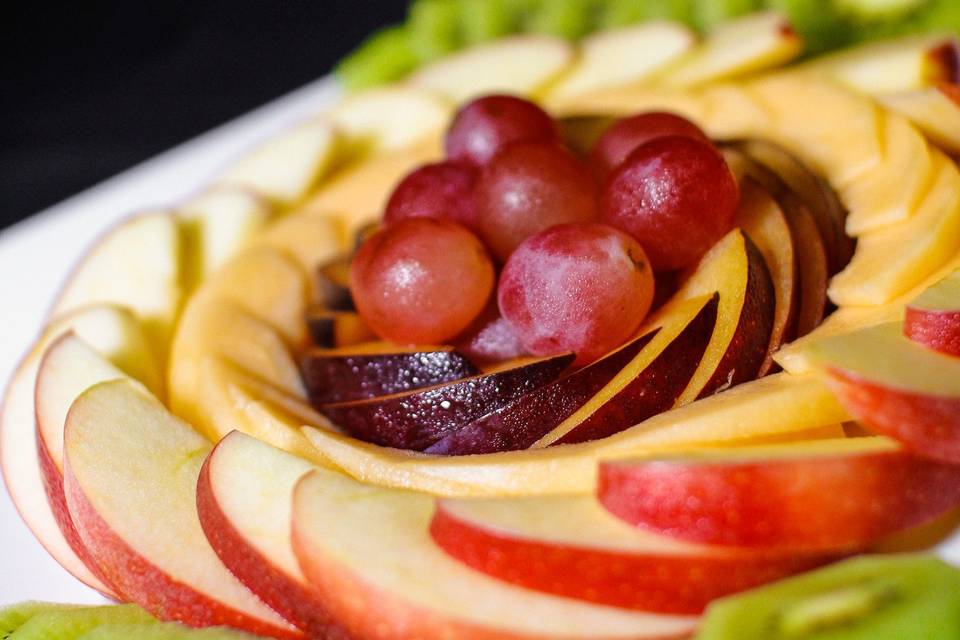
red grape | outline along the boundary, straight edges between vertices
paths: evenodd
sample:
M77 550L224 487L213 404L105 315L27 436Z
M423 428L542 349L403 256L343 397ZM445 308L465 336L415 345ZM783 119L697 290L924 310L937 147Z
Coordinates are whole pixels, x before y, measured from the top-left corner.
M445 144L448 158L481 166L491 160L500 149L514 142L559 140L559 131L553 119L536 104L517 97L502 95L493 95L474 100L462 108L456 115L447 133Z
M721 154L710 144L680 136L671 136L653 140L636 149L613 174L606 186L601 201L601 213L603 221L632 235L645 249L655 269L668 270L685 267L695 262L730 230L739 201L739 186Z
M482 171L475 188L480 235L498 258L505 261L514 249L527 238L557 224L591 221L597 217L596 189L591 174L573 154L557 143L515 143L502 150Z
M604 179L635 150L647 142L662 137L678 135L709 142L709 138L698 126L685 118L668 112L648 112L619 120L609 128L605 132L595 144L590 155L591 164L597 176Z
M642 247L628 235L601 223L583 223L557 226L527 240L513 253L503 270L499 284L498 300L501 313L511 324L526 349L537 356L574 351L577 355L576 364L587 364L619 346L632 336L650 309L655 288L653 273Z
M482 313L468 330L457 339L457 350L473 362L482 365L502 362L528 355L510 323L500 315L496 300L493 300L486 310Z
M365 241L356 254L351 265L350 280L354 301L361 316L379 336L387 340L407 344L440 343L459 334L470 325L485 307L493 289L495 276L492 262L481 242L465 228L447 221L428 218L411 218L397 223L377 232Z
M408 218L423 217L445 219L462 224L473 229L476 224L476 210L473 197L473 188L476 177L476 170L462 163L442 162L422 166L405 177L395 189L388 202L384 217L384 223L389 225Z

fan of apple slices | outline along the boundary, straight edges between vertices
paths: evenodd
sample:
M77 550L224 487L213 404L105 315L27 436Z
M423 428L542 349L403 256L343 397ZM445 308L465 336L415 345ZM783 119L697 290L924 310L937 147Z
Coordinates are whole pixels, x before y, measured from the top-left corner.
M780 71L802 48L780 17L765 14L726 25L701 40L677 25L649 25L593 35L579 46L538 36L506 39L438 61L401 84L356 95L250 152L191 201L135 217L106 233L68 278L46 326L7 387L0 424L0 458L8 490L36 538L75 577L111 598L140 604L157 617L199 626L226 625L277 638L683 638L695 632L698 615L711 600L878 546L960 505L960 386L960 171L948 154L960 152L960 101L948 69L957 52L952 40L936 37L847 52ZM724 144L728 162L742 180L743 202L735 230L714 247L674 297L649 320L644 338L531 396L490 406L467 434L449 433L424 454L349 438L330 418L361 421L365 410L385 411L421 358L375 342L350 310L317 307L330 298L315 273L350 250L357 233L377 219L393 186L414 167L441 157L441 134L459 101L496 90L530 96L585 136L595 123L655 108L683 114ZM544 360L494 372L480 372L449 349L436 349L416 377L440 385L486 377L492 386L559 366ZM713 378L721 360L783 371L728 388ZM628 429L610 429L610 419L662 382L668 406L633 413ZM344 374L362 365L399 374L365 381L379 399L360 396ZM304 381L297 360L318 335L334 344ZM321 416L308 400L308 388L329 377L346 382L320 389L340 411ZM772 296L751 289L751 267L761 260L770 276ZM512 438L509 452L487 445L491 434ZM424 428L414 420L405 433L414 439ZM849 437L865 427L878 435ZM561 412L557 399L577 400Z

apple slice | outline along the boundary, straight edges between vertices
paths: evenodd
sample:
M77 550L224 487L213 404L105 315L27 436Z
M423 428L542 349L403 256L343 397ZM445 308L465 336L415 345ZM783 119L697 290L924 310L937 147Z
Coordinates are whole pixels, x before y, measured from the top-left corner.
M438 93L459 104L481 95L500 93L519 95L532 95L568 68L575 56L573 48L563 40L546 36L522 35L500 39L491 43L477 46L446 57L419 70L407 80L412 86Z
M636 610L675 614L698 614L715 599L816 567L834 558L826 554L776 553L682 542L632 527L606 512L593 495L545 497L456 500L440 500L430 527L434 541L449 555L478 571L520 587L600 604Z
M807 350L812 363L827 370L831 387L853 416L875 431L897 439L910 449L933 459L960 463L960 359L931 350L904 337L902 323L894 322L867 328L853 333L826 338L808 344Z
M613 514L631 524L679 539L700 543L780 550L792 552L857 550L885 536L925 522L960 504L960 467L930 461L902 450L890 439L875 437L835 440L775 446L672 454L645 459L602 462L597 493L602 504Z
M254 245L259 246L265 245L282 251L299 264L305 274L313 274L318 266L340 256L349 245L349 235L343 221L332 215L309 215L304 212L290 215L272 224L254 240Z
M290 207L304 200L329 170L338 152L341 137L328 122L310 122L292 128L267 140L237 161L218 179L217 183L230 188L249 189L279 207Z
M364 91L341 100L334 109L326 115L338 130L346 134L351 146L360 146L362 150L376 152L402 149L417 143L428 137L438 135L447 125L452 115L452 105L432 91L406 86L392 86Z
M369 442L397 448L422 450L474 420L514 401L524 395L555 380L574 361L572 353L544 358L520 360L484 374L414 391L359 401L322 405L319 410L335 424L353 436Z
M900 40L890 40L864 45L819 58L803 67L806 72L824 75L861 92L873 95L881 95L926 88L941 82L955 82L960 60L960 52L955 36L940 34L908 37Z
M546 99L548 104L553 104L571 96L577 96L608 88L639 83L648 79L663 67L691 50L697 44L697 36L691 31L678 23L654 21L623 28L602 31L584 38L580 43L578 57L572 68L549 90Z
M907 306L904 328L905 335L915 342L945 354L960 357L960 269L924 292Z
M955 163L937 150L932 150L935 166L933 184L911 218L903 222L859 237L856 253L847 268L832 280L829 292L832 300L839 306L878 305L886 303L907 292L949 261L960 252L960 171Z
M803 48L802 40L787 21L779 13L756 13L720 24L706 36L704 42L675 64L661 71L657 78L658 82L668 87L688 87L731 78L781 66L798 56Z
M770 275L762 256L756 247L742 231L735 229L708 252L668 305L680 304L689 299L718 292L721 296L717 324L702 361L684 391L677 400L677 405L682 405L754 379L765 360L773 329L775 306L774 290Z
M34 400L36 427L37 453L47 499L60 528L72 547L88 564L92 564L68 511L63 483L63 435L67 413L74 400L85 390L101 382L113 380L133 380L73 333L69 332L56 339L45 352L37 374Z
M170 213L152 213L137 216L124 222L107 232L81 261L62 290L51 314L55 316L93 304L114 304L126 307L141 319L159 359L166 353L183 293L182 234L178 219Z
M614 456L634 455L678 447L743 445L758 439L780 438L785 441L809 439L811 432L849 420L850 416L818 376L776 374L735 388L723 393L659 415L609 438L583 444L473 456L430 456L371 445L327 430L304 428L303 433L325 459L360 480L380 485L416 489L444 496L511 496L580 494L595 489L597 460Z
M200 469L212 446L200 435L167 411L158 400L125 380L102 383L84 392L71 407L65 429L65 490L70 513L85 544L103 571L126 597L162 619L174 619L195 626L227 625L278 638L301 638L301 634L250 593L219 560L205 537L197 515L195 493Z
M317 470L302 478L294 493L292 545L307 579L314 585L333 616L355 636L380 640L415 638L419 640L461 639L582 638L676 638L688 636L695 628L696 618L626 611L538 593L504 583L467 568L446 555L430 538L429 527L435 508L433 497L362 484L335 473Z
M197 486L197 509L204 532L214 550L230 571L267 604L307 633L310 637L337 638L331 619L321 599L300 570L290 542L293 492L297 481L315 467L306 461L276 449L254 438L235 432L225 437L209 455L201 470Z
M960 154L960 87L954 83L940 83L936 87L880 96L881 104L911 120L936 145L953 155Z
M742 229L753 242L762 255L769 271L774 291L774 310L773 325L765 359L757 376L762 377L771 371L775 365L772 357L784 343L790 340L795 331L800 306L800 281L798 269L798 254L800 250L795 244L795 237L782 208L769 192L748 176L741 184L741 202L734 224Z
M360 400L409 391L442 384L477 375L479 371L460 353L449 348L424 350L414 348L390 353L351 353L340 350L315 349L307 352L301 359L301 369L310 400L316 405Z
M178 207L186 238L188 288L192 289L205 280L219 267L225 263L252 241L253 237L267 225L272 213L271 208L267 202L250 191L238 189L214 188L190 200Z
M162 373L150 345L138 320L130 311L113 305L94 305L60 316L47 328L31 352L18 367L7 388L0 417L0 463L8 490L22 518L46 550L69 572L83 582L107 595L115 597L114 590L106 586L97 566L89 557L72 524L59 520L49 501L40 464L36 426L35 388L41 360L48 345L66 332L74 332L127 374L139 380L158 393L163 389ZM62 441L62 423L58 440ZM68 528L60 529L62 524L69 524Z

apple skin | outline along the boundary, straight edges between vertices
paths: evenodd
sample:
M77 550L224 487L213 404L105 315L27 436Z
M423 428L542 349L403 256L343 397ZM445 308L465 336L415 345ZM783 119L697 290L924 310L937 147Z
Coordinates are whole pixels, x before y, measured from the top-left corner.
M416 450L424 450L443 438L484 415L506 405L526 394L554 381L574 361L573 353L534 360L486 374L412 392L353 402L322 405L318 408L328 418L347 433L359 439L388 447Z
M301 370L311 403L318 405L368 399L437 385L480 374L478 370L460 353L452 350L418 351L374 354L326 353L319 351L310 351L301 360Z
M211 465L216 453L216 448L205 460L197 483L197 508L204 534L217 554L235 576L268 605L305 632L309 637L325 638L329 640L346 640L349 636L331 622L329 614L314 588L283 571L249 544L245 537L236 529L219 505L211 478Z
M830 368L828 382L831 388L851 414L874 431L891 437L919 455L946 463L960 464L960 398L932 396L901 390L869 381L863 377L838 368Z
M463 455L492 453L528 448L543 436L570 416L615 377L655 337L653 332L634 340L618 350L561 379L532 391L513 402L484 415L432 444L424 452L436 455Z
M744 554L719 548L715 551L705 547L702 555L657 553L642 554L517 538L493 528L486 528L459 518L440 501L431 525L431 536L448 554L472 568L506 582L530 589L604 605L636 610L673 614L699 614L713 600L820 566L838 557L830 554Z
M683 540L718 545L798 551L856 551L887 535L917 525L937 516L960 503L960 467L931 461L898 449L885 451L707 464L678 461L622 462L601 463L598 492L601 503L612 513L628 523Z
M905 336L922 345L948 355L960 357L960 311L918 309L908 305L906 311L904 329Z

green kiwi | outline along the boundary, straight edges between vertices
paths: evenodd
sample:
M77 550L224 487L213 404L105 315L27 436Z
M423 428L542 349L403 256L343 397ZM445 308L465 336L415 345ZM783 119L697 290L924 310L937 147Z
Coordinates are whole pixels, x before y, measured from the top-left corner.
M581 38L593 30L597 21L597 6L590 0L551 0L540 5L539 9L532 14L527 24L527 31L574 40Z
M766 0L768 8L779 11L787 17L794 28L804 37L806 54L815 55L850 44L857 30L856 26L838 10L832 1L824 0Z
M459 49L462 45L462 39L460 35L460 18L457 0L414 0L408 9L407 27L409 31L409 45L421 62L430 62Z
M77 640L251 640L258 637L223 627L213 627L201 629L194 629L177 623L135 624L109 624L98 627L80 636Z
M33 617L41 613L52 611L59 611L78 608L77 606L34 601L30 601L0 608L0 640L7 640L11 634Z
M850 15L856 20L864 22L889 21L903 16L930 4L930 0L833 0L839 11Z
M864 556L738 595L716 601L708 608L697 640L740 640L748 638L771 640L960 640L960 571L929 555L893 555L889 556Z
M129 623L148 624L156 620L140 607L135 605L111 605L84 608L48 610L34 615L9 636L9 640L74 640L89 631L104 624L124 624Z
M459 0L458 12L460 24L460 29L464 44L468 46L485 42L509 35L519 29L519 21L514 11L510 6L510 0Z
M696 26L703 30L708 30L720 23L752 13L761 8L761 0L697 0L694 6L694 17Z
M397 80L417 68L420 59L411 47L409 34L405 26L396 25L382 29L368 37L360 46L337 65L334 73L349 90L359 90Z

